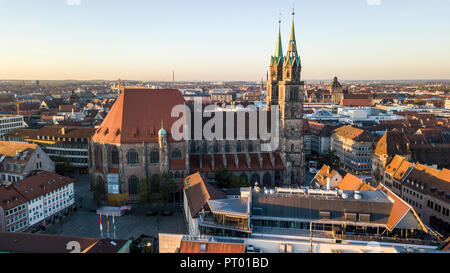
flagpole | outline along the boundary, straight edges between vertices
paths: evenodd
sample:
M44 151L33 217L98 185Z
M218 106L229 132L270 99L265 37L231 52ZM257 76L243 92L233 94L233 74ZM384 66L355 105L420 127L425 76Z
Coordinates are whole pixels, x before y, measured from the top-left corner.
M100 213L100 234L101 232L100 237L103 238L102 225L102 218Z
M109 238L109 218L107 214L107 238Z
M116 230L115 223L114 214L113 216L113 238L116 239Z

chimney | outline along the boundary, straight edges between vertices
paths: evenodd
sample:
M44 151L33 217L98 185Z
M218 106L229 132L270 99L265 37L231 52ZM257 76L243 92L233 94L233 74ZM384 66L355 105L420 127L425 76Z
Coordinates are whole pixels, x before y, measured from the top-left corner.
M328 192L330 189L330 178L327 178L326 189Z

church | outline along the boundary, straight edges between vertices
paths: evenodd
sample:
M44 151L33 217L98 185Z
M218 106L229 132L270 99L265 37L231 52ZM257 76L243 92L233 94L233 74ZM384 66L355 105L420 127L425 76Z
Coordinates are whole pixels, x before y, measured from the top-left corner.
M204 177L212 178L218 169L223 168L253 184L257 182L261 185L270 187L295 184L301 186L304 182L303 113L304 83L300 78L301 63L297 48L293 20L287 55L283 55L281 35L279 30L275 53L270 59L270 76L267 85L266 109L269 116L272 110L279 111L279 144L274 152L262 149L263 143L259 137L251 138L249 132L249 115L240 115L235 112L230 115L223 115L224 121L223 136L208 140L204 138L198 139L173 139L172 127L179 119L171 115L172 109L178 105L184 105L187 109L194 110L194 104L185 101L178 89L151 89L139 87L122 86L118 98L103 122L96 130L89 147L91 186L101 183L107 187L109 193L129 195L130 200L137 200L139 184L142 179L151 178L162 173L171 173L176 184L182 186L183 179L190 174L200 172ZM193 115L185 115L184 123L189 123L188 130L193 130L198 124L202 128L215 114L210 117L202 117L199 124ZM237 129L227 127L231 118L236 126L241 118L246 127L243 139L237 137ZM224 135L232 129L236 137L232 140ZM256 116L260 122L260 113Z

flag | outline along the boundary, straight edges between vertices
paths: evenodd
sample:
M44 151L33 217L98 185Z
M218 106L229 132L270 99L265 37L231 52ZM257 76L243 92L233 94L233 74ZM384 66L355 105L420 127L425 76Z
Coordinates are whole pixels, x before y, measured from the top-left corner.
M102 231L102 218L100 213L100 231Z
M115 239L115 234L116 230L114 216L113 216L112 220L113 218L113 231L114 237Z
M109 235L109 219L107 216L107 232Z

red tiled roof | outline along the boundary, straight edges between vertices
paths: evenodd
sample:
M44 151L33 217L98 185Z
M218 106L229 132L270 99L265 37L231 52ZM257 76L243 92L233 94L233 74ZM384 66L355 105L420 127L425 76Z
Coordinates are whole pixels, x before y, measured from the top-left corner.
M408 212L413 209L404 201L395 194L384 186L385 185L380 184L377 188L377 190L381 190L391 198L393 202L393 204L387 224L387 227L391 232ZM427 230L426 229L421 221L414 212L413 212L423 229Z
M177 117L171 117L171 111L177 105L185 105L185 101L179 90L173 89L161 89L163 90L125 87L122 92L96 132L93 137L93 141L97 142L112 143L128 143L157 142L158 138L158 132L163 121L163 126L167 133L168 141L174 141L171 136L171 130L173 123L180 119Z
M32 200L38 197L72 183L75 181L75 179L59 175L58 174L44 171L34 175L26 178L20 181L14 182L13 185L14 189L21 193L22 196L29 200Z
M198 213L207 206L207 201L211 199L225 199L227 195L215 189L203 181L203 179L198 172L185 178L184 183L184 189L188 203L189 208L191 213L191 217L195 218L198 217Z
M27 202L27 200L17 191L11 186L6 187L4 186L0 186L0 205L3 209L5 211L15 207L23 204Z

